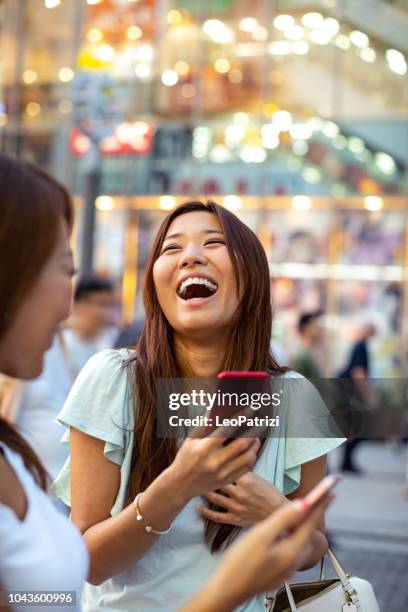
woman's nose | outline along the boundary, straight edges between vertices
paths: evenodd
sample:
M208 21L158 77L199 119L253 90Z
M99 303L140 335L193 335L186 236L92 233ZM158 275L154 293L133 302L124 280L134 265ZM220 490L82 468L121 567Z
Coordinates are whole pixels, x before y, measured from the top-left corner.
M206 261L206 258L203 252L199 247L193 245L189 245L184 251L181 258L179 263L180 267L187 267L196 264L205 265Z

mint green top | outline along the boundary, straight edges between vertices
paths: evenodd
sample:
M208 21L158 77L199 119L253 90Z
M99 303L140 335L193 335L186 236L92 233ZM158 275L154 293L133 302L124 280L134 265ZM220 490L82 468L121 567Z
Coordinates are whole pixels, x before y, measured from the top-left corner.
M97 586L86 584L82 600L84 612L107 610L111 611L132 610L175 612L195 594L199 591L218 564L219 553L212 555L203 540L203 522L195 507L202 498L193 498L182 510L176 518L169 533L160 537L142 559L123 572ZM67 429L62 440L69 449L69 426L74 427L105 442L104 453L106 458L120 466L121 478L118 494L111 510L112 517L123 509L130 468L134 438L134 407L129 371L123 362L131 355L127 349L116 350L110 349L96 354L88 361L75 382L58 419ZM295 372L288 372L281 377L283 393L280 434L269 438L254 470L285 494L293 492L299 486L301 465L326 453L343 442L343 438L318 438L310 414L318 417L327 416L327 409L316 389L305 379ZM68 459L53 486L54 493L70 506L70 460ZM247 612L264 612L263 597L258 597L247 602L240 610ZM288 437L295 423L299 432L299 421L309 415L301 429L311 438Z

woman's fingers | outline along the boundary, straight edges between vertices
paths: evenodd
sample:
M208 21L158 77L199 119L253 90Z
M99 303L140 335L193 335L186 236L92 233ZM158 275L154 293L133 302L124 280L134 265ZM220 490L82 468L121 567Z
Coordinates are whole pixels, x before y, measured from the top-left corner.
M236 441L237 443L241 443L241 445L237 447L241 451L239 455L234 458L225 459L225 455L222 462L223 467L220 471L220 484L230 484L234 482L253 467L257 459L257 453L259 445L253 442L250 446L243 446L242 443L247 440L241 439Z
M220 487L220 490L231 498L234 499L240 500L240 495L237 495L237 491L238 485L234 483L235 484L227 484Z
M221 461L225 463L249 451L257 454L260 447L260 443L259 439L255 438L237 438L225 446L220 450L219 456Z
M220 439L224 442L225 440L233 438L238 433L240 428L239 425L222 425L215 429L208 435L208 439Z
M216 505L231 511L237 511L238 507L236 503L230 498L225 495L220 494L216 492L209 492L204 495L210 502L216 504Z
M204 517L209 519L217 523L225 524L229 524L236 525L236 519L233 514L229 512L219 512L209 508L203 505L198 505L197 508Z

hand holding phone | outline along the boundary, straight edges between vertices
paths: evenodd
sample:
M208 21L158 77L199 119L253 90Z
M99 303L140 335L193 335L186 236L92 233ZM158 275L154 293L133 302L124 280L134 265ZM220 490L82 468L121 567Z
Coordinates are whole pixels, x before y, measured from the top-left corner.
M241 416L246 417L252 416L256 413L248 406L242 405L226 404L222 402L223 397L242 396L242 394L246 394L250 396L255 392L268 392L270 389L270 377L268 373L263 371L225 371L220 373L217 377L219 381L218 386L218 397L222 401L219 401L214 405L210 413L209 418L211 424L207 428L206 435L212 433L226 419L230 419ZM243 437L248 434L248 429L244 424L235 432L234 437ZM249 437L256 437L256 432L254 431Z

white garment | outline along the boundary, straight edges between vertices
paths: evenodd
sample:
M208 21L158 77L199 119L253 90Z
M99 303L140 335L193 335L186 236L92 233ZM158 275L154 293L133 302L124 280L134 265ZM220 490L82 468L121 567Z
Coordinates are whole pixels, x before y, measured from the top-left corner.
M21 521L11 508L0 503L0 582L5 592L18 591L76 591L76 606L35 606L35 611L48 612L53 609L60 611L75 612L80 611L80 596L87 574L89 561L85 545L77 528L56 510L47 494L38 487L19 455L0 442L0 446L8 463L15 473L24 490L28 504L25 518ZM12 610L17 612L29 610L27 605L15 605Z
M72 330L64 330L63 335L65 350L65 355L60 340L56 337L51 348L45 354L43 371L37 379L24 384L24 390L20 400L16 422L19 431L33 448L53 480L57 477L68 456L67 450L59 443L64 431L62 426L55 421L68 395L75 378L89 358L99 351L110 346L112 342L112 333L102 333L94 342L81 340Z
M53 480L56 476L67 459L67 453L59 442L64 429L54 421L62 407L73 383L65 361L59 340L56 338L52 346L45 355L43 371L37 379L25 383L16 420L18 429L35 451Z

